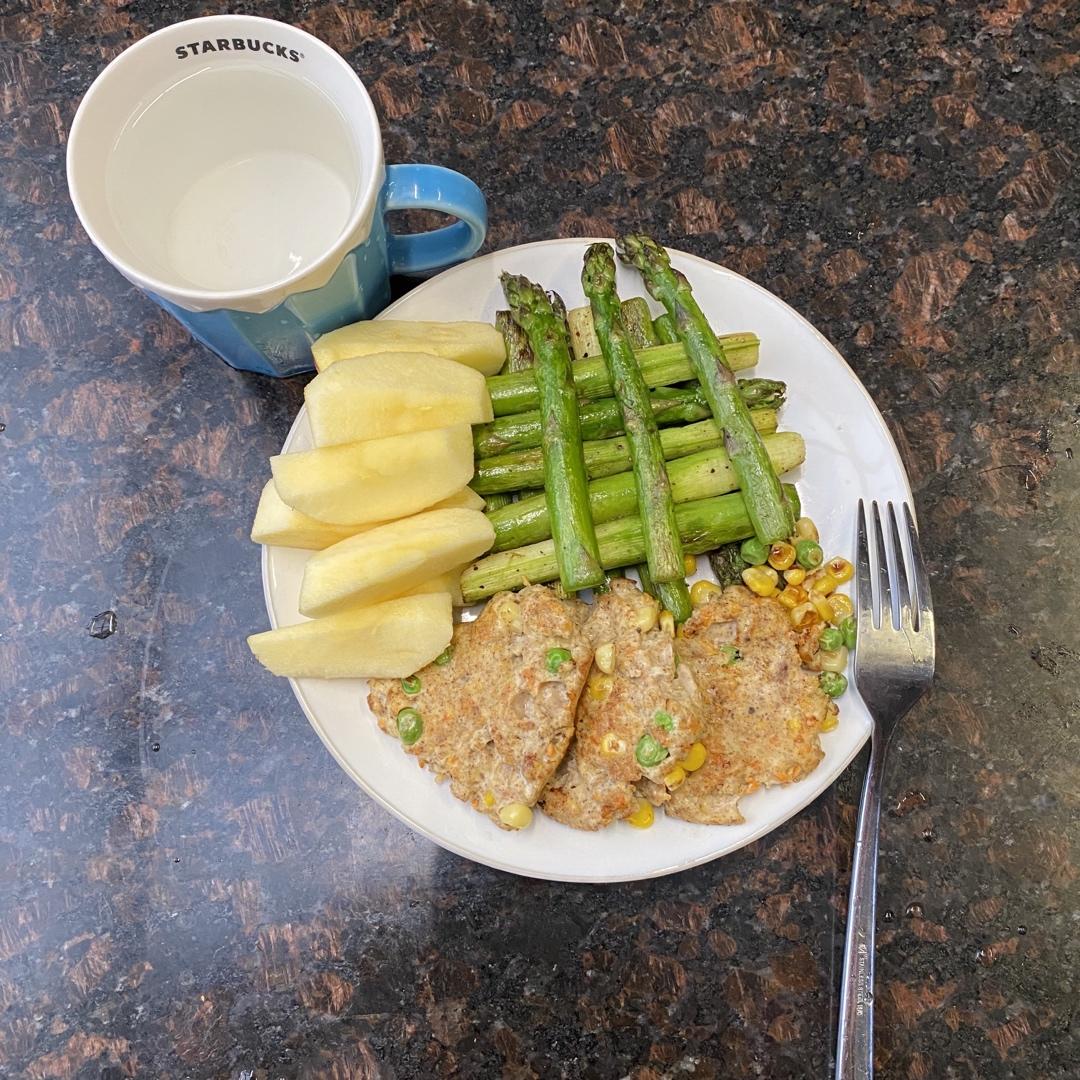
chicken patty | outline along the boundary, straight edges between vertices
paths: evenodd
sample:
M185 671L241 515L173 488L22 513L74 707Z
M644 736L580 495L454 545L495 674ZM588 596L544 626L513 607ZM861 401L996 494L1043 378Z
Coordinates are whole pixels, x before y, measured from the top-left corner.
M792 782L804 778L824 757L818 735L830 701L821 690L816 676L803 668L796 636L785 609L775 599L758 597L742 586L731 586L698 609L683 627L679 652L692 664L707 699L708 721L703 739L708 753L706 763L673 792L665 810L674 817L705 824L735 824L743 821L738 799L762 786Z
M561 600L546 586L534 586L493 597L476 620L455 628L449 661L432 663L408 680L371 679L368 703L383 731L397 737L399 712L409 708L419 714L420 737L403 748L439 778L448 778L453 794L500 824L499 811L514 803L532 807L563 758L573 733L575 710L592 661L592 646L583 629L588 610L581 602Z
M596 653L588 685L578 704L575 737L567 756L541 798L542 809L552 818L577 829L597 830L631 814L643 793L656 803L666 800L665 778L703 732L703 699L690 665L680 661L672 635L656 626L658 604L627 579L613 581L610 591L597 599L584 629ZM600 665L610 668L610 675L600 669Z

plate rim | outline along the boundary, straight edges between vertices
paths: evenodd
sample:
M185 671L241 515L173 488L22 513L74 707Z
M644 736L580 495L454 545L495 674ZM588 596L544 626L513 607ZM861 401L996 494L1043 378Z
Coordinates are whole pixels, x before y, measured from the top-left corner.
M660 878L701 866L737 852L783 826L832 787L869 740L871 732L868 727L847 754L841 756L825 776L821 787L811 788L779 820L771 819L746 835L737 846L643 872L610 874L599 877L589 874L551 873L515 866L434 833L374 790L342 755L311 709L297 679L288 677L289 685L308 722L338 765L362 791L402 823L437 846L469 860L513 876L575 884L607 885ZM671 254L735 279L785 308L843 365L884 435L899 467L902 486L917 524L916 508L906 465L883 414L864 384L832 342L795 308L763 286L721 264L665 244ZM375 315L374 320L389 318L397 308L463 267L494 260L512 253L533 249L606 242L614 244L613 237L560 237L501 248L450 267L423 281ZM278 626L271 594L270 545L262 545L260 562L265 605L272 629ZM306 405L301 405L278 452L288 453L306 414ZM849 690L859 694L853 678ZM800 784L810 779L811 773Z

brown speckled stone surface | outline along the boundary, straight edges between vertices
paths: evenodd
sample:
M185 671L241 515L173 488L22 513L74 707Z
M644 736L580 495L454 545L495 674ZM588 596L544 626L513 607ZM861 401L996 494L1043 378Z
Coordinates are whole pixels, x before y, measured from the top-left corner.
M80 95L106 60L152 29L224 4L10 0L0 6L0 961L0 1075L33 1078L201 1077L792 1078L829 1076L857 771L775 834L723 862L650 884L592 888L518 880L462 861L415 837L351 785L310 731L287 688L253 663L242 637L264 623L257 551L245 539L260 485L301 399L302 384L240 375L207 354L93 252L65 197L64 137ZM299 23L340 50L367 81L384 122L388 160L435 160L473 175L491 199L490 248L551 236L612 233L632 224L745 273L792 303L840 347L885 412L912 475L933 575L940 630L939 683L902 730L888 770L879 902L878 1074L888 1080L1040 1079L1077 1076L1080 865L1080 620L1075 571L1080 518L1080 236L1080 21L1070 0L569 3L377 2L363 6L327 3L231 5ZM112 609L119 629L101 640L87 632L92 616Z

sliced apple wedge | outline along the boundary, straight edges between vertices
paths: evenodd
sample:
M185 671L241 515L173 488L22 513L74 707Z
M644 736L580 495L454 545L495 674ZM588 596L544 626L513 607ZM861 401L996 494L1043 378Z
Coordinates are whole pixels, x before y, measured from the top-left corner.
M376 522L367 525L339 526L320 521L292 508L282 501L272 479L264 486L251 531L251 538L255 543L310 550L322 550L348 537L386 523ZM484 509L484 500L471 489L467 487L425 509L457 508L479 510ZM460 606L461 602L459 593L455 605Z
M485 500L469 487L464 487L459 491L424 509L446 509L455 508L460 509L483 510L485 506Z
M493 414L485 378L478 371L430 353L378 353L343 360L315 377L305 388L305 402L316 447L330 446L450 426L461 423L473 424L491 421Z
M316 550L328 547L354 534L360 526L338 526L317 520L290 507L279 497L273 479L264 486L257 509L251 532L251 539L256 543L303 549Z
M422 668L438 656L451 641L453 626L450 594L439 592L395 599L371 606L355 608L322 618L251 635L247 640L255 657L275 675L297 678L402 678Z
M414 513L460 491L473 476L473 450L470 426L462 425L274 456L270 462L277 494L289 506L315 519L337 525L356 525L392 520Z
M363 532L313 555L306 564L300 592L299 611L306 616L317 617L351 606L374 603L392 596L399 596L434 577L474 559L490 548L494 541L494 530L484 514L474 510L445 509L428 511Z
M502 336L491 324L480 322L419 322L386 319L349 324L322 336L311 346L316 368L321 371L344 359L390 351L431 353L476 369L484 375L493 375L500 369L506 358L505 346Z
M460 607L464 606L461 584L461 575L465 565L446 572L426 581L402 594L406 596L421 595L437 592L444 592L450 594L453 607Z

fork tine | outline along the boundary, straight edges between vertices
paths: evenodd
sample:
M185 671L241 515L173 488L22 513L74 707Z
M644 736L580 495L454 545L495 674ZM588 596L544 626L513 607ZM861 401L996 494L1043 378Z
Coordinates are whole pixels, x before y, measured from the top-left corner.
M908 568L908 559L901 542L894 505L891 501L887 505L887 513L889 525L889 537L894 556L895 573L893 578L899 606L900 626L914 626L915 621L912 611L911 596L909 582L911 578Z
M892 613L892 594L890 584L889 566L886 553L884 524L878 504L875 500L872 504L873 518L872 524L875 537L875 546L877 561L877 570L879 594L879 603L877 627L884 627L887 619L896 626Z
M857 513L856 560L856 581L857 625L860 631L872 625L874 609L872 591L872 581L865 506L864 502L860 498Z
M932 603L928 575L922 554L917 532L910 507L904 502L903 513L909 544L913 574L913 582L918 614L916 629L921 629L931 619Z

